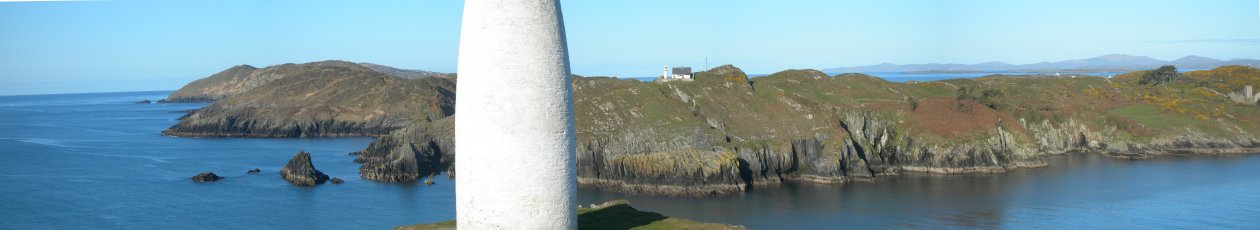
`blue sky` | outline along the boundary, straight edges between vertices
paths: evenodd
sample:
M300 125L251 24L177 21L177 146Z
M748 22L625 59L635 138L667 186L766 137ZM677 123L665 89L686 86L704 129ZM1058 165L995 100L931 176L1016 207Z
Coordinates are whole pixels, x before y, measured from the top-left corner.
M824 68L885 63L972 63L1002 61L1018 64L1081 58L1117 53L1172 59L1191 54L1217 58L1260 58L1260 3L1255 0L1186 1L984 0L855 1L841 0L795 1L707 0L679 1L587 1L563 1L574 74L642 77L657 74L661 65L704 67L706 56L710 66L732 63L751 73L768 73L795 68ZM335 59L454 73L455 69L462 1L429 0L421 1L145 1L0 2L0 95L151 90L171 90L239 63L257 66Z

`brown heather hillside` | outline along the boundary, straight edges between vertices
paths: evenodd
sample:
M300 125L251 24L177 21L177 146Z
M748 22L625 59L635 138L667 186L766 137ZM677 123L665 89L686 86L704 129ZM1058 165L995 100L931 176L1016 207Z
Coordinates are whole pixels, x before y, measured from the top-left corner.
M182 118L179 123L162 133L168 135L202 137L315 137L338 136L378 136L420 121L429 121L441 119L454 114L454 79L447 77L434 77L410 80L389 76L360 67L350 66L314 65L294 69L284 73L287 77L276 79L253 89L225 98L193 112Z
M289 76L293 73L304 71L312 68L327 67L340 67L358 70L368 70L406 79L415 79L433 76L440 76L445 74L427 71L399 69L370 63L355 63L343 61L330 60L325 61L297 64L290 63L266 67L261 69L248 65L238 65L205 78L191 82L159 102L171 103L194 102L209 102L219 100L237 94L245 92L275 80Z
M707 196L737 193L751 186L773 185L792 180L828 183L877 180L880 176L911 172L948 173L989 173L1045 165L1040 156L1076 151L1128 158L1140 158L1168 154L1226 154L1260 152L1260 106L1236 103L1213 91L1236 90L1232 84L1260 80L1260 71L1247 67L1228 67L1187 73L1165 85L1142 85L1132 78L1145 72L1137 72L1110 79L1099 77L1057 78L1026 76L995 76L927 82L896 83L861 74L827 75L815 70L790 70L751 79L738 68L728 65L695 73L696 81L648 82L598 77L574 77L579 185L637 194ZM270 137L373 135L388 133L358 154L364 178L385 181L409 181L442 172L454 173L452 130L448 102L453 100L454 78L399 79L347 68L302 72L302 78L285 78L215 103L192 113L167 133L180 136L190 129L199 136L247 136Z

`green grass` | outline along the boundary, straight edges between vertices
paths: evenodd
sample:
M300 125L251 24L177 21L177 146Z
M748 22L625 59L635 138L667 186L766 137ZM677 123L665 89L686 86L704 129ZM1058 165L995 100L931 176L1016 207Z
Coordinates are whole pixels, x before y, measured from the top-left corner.
M1178 131L1190 128L1212 134L1221 134L1219 128L1213 123L1183 116L1167 114L1152 106L1147 104L1136 104L1110 110L1109 112L1115 115L1131 119L1147 128L1163 131Z

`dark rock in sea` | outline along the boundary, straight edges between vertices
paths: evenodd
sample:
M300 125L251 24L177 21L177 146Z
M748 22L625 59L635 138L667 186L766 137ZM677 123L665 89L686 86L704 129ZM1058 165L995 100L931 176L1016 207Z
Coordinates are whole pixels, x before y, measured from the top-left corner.
M335 184L340 184L344 183L344 180L340 178L333 177L330 181L330 183Z
M190 178L194 182L214 182L223 179L223 177L218 176L212 172L204 172Z
M1000 76L918 83L898 83L863 74L828 75L816 70L789 70L753 79L735 66L726 65L695 73L694 81L646 82L605 77L573 77L573 105L578 185L634 194L681 196L715 196L791 181L834 183L876 180L881 176L912 172L948 174L963 173L997 173L1020 168L1046 166L1040 156L1076 152L1101 153L1112 157L1139 158L1170 154L1230 154L1260 151L1260 141L1254 135L1260 115L1249 107L1204 114L1191 108L1179 113L1150 102L1181 98L1177 93L1160 94L1160 98L1135 98L1136 78L1039 78ZM221 76L246 76L246 85L226 80L189 89L224 89L219 101L186 115L163 134L178 136L256 137L377 136L367 149L354 153L363 179L387 182L412 182L444 172L454 177L453 116L456 76L438 75L408 80L335 63L275 69L267 73L290 76L266 80L248 67L227 71ZM1246 67L1198 72L1167 85L1204 88L1200 95L1237 90L1200 79L1218 79L1242 70L1247 81L1260 81L1260 69ZM1203 105L1216 106L1230 101L1208 99ZM499 140L464 140L487 145ZM1165 118L1185 122L1151 123ZM194 100L200 90L185 90Z
M154 102L150 100L145 99L147 100L143 100L135 102L135 104L150 104Z
M257 169L254 169L247 171L247 174L258 174L262 171L261 170L256 168Z
M280 174L286 180L295 185L302 186L312 186L321 184L329 180L329 177L323 173L315 169L311 161L309 152L300 151L281 169Z

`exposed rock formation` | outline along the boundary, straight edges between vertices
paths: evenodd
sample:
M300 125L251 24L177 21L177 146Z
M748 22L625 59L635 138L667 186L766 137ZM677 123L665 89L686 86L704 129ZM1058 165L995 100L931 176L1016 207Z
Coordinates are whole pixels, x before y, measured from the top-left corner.
M1260 110L1225 100L1215 93L1195 93L1199 87L1226 93L1241 83L1260 82L1260 70L1246 67L1223 67L1219 70L1186 72L1184 77L1156 86L1138 84L1143 71L1109 79L1096 77L1056 78L1000 76L915 83L896 83L861 74L828 75L814 70L791 70L751 79L736 67L728 65L695 73L695 81L655 83L600 77L575 77L573 84L579 185L638 194L707 196L736 193L754 186L768 186L790 181L829 183L878 180L880 176L911 172L942 173L991 173L1045 165L1039 157L1070 152L1086 152L1124 158L1142 158L1170 154L1224 154L1260 152ZM378 139L364 150L356 153L363 179L390 182L415 181L444 172L453 177L452 112L454 78L441 76L407 80L358 71L332 68L322 83L282 79L215 103L186 117L173 130L201 130L201 136L317 136L378 135ZM373 117L406 117L388 125L367 125L377 130L342 128L297 128L324 119L307 113L338 107L338 121L365 121L363 110L382 110ZM355 82L351 85L374 90L333 92L328 82ZM997 93L981 98L957 96L959 87ZM384 88L383 84L429 84L418 88Z
M194 182L214 182L222 179L224 178L217 175L212 172L204 172L190 178Z
M150 104L154 102L150 100L145 99L147 100L143 100L135 102L135 104Z
M578 163L580 167L578 180L579 184L597 187L608 190L637 194L681 196L708 196L721 195L743 191L746 183L740 178L739 162L733 152L721 150L705 151L690 149L634 154L603 154L598 151L581 151ZM589 145L588 148L598 148Z
M361 67L355 68L336 66L314 66L282 73L289 77L272 80L254 90L250 90L219 101L195 111L181 118L179 123L164 131L165 135L196 137L319 137L342 136L378 136L419 121L430 121L443 118L454 113L454 79L442 77L431 77L414 80L408 80L384 75Z
M312 186L324 183L330 178L321 172L315 169L311 161L310 154L304 151L300 151L292 158L288 162L279 172L284 179L295 185L302 186Z
M438 174L445 171L451 174L454 169L453 116L430 123L420 123L404 128L382 137L370 144L367 149L352 154L357 156L355 162L364 164L359 169L362 178L375 181L392 182L416 181L417 179Z
M344 180L339 178L333 177L330 181L330 183L335 184L340 184L344 183Z
M1260 93L1256 92L1253 92L1253 86L1247 84L1241 92L1231 92L1228 97L1235 102L1245 104L1257 104L1260 100Z
M258 168L247 171L247 174L257 174L261 173L261 169L256 169Z

